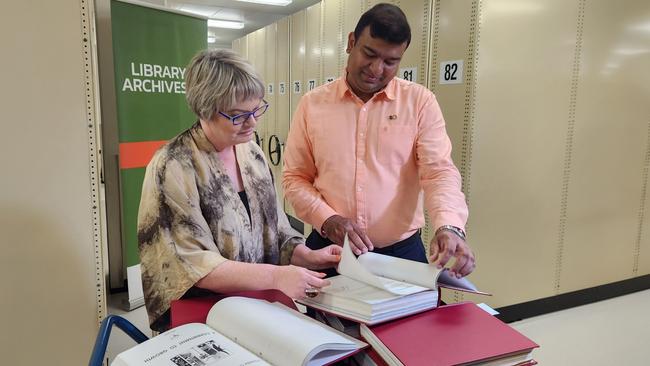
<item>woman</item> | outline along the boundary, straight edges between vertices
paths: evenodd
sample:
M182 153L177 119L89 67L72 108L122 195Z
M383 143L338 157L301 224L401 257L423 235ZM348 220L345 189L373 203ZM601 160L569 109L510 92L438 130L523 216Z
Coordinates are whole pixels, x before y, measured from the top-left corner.
M198 118L198 122L159 149L147 167L144 180L138 218L138 236L145 301L152 329L162 331L169 326L169 309L171 301L200 293L277 289L293 298L300 298L313 288L320 288L329 284L322 273L309 270L331 267L340 259L340 247L334 245L313 252L304 245L304 238L291 228L285 215L278 205L271 174L261 149L252 141L256 124L269 105L263 100L265 88L252 66L230 50L206 50L194 57L186 71L186 96L189 106Z

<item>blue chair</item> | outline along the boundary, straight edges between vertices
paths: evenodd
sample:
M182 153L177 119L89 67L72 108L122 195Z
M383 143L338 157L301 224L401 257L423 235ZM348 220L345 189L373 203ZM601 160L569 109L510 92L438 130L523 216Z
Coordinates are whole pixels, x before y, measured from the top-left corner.
M115 325L123 331L139 344L149 339L145 334L144 334L135 326L123 317L116 315L109 315L102 321L91 356L89 363L89 366L102 366L111 331L113 325Z

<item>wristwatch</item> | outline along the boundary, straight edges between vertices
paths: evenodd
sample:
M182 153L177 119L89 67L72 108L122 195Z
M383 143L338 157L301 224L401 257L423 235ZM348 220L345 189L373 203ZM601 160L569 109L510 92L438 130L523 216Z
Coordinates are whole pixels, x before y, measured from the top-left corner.
M327 238L327 233L325 232L323 228L321 228L320 232L320 236L324 238Z
M459 237L464 241L466 240L466 235L463 229L460 228L455 226L449 225L441 225L436 231L434 235L436 235L440 232L444 230L450 231L457 235Z

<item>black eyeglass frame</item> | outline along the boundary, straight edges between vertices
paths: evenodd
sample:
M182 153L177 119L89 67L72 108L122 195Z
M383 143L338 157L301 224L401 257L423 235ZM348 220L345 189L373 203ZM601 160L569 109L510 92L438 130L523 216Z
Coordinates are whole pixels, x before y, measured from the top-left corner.
M262 116L269 108L269 104L266 100L262 99L263 104L254 110L250 112L246 112L233 116L231 116L220 111L218 113L224 117L230 120L233 125L236 126L240 125L247 121L251 116L258 118ZM240 123L236 121L236 120L242 118Z

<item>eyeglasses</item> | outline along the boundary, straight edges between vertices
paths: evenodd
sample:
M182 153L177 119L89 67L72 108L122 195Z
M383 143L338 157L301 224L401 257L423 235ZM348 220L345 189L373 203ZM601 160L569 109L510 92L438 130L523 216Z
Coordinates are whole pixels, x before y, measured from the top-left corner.
M233 125L237 126L245 122L252 116L256 118L260 117L266 112L269 107L268 101L262 100L263 104L254 110L250 112L243 113L233 116L228 115L222 112L217 112L221 115L225 117L231 121Z

